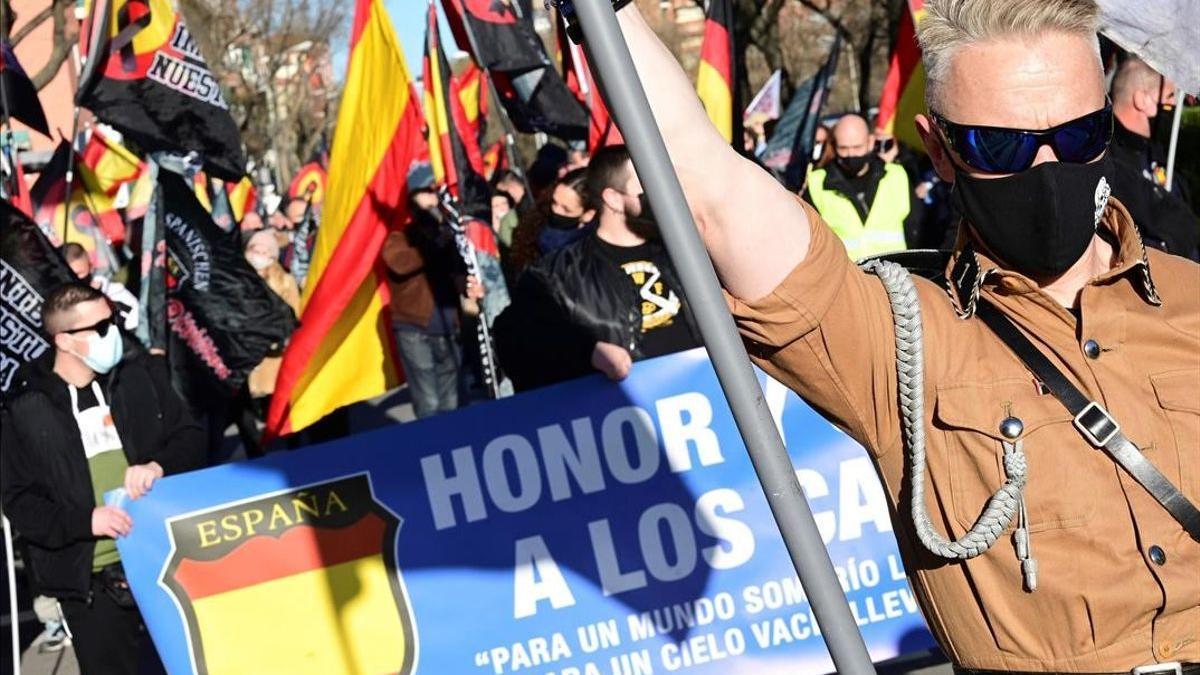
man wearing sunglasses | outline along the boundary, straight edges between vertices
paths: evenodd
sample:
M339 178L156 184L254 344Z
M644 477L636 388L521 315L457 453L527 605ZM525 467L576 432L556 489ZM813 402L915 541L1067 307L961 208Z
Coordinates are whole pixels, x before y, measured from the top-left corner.
M139 658L153 657L123 570L114 540L129 533L133 525L124 509L104 504L104 493L122 487L133 500L148 494L161 476L199 468L205 455L204 436L166 380L164 366L135 350L136 342L124 342L108 299L99 291L83 283L69 283L50 292L43 301L42 326L54 345L53 357L30 363L18 376L0 418L0 485L5 513L29 543L30 567L41 592L59 600L83 673L137 673Z
M896 339L892 305L879 278L858 269L821 217L750 162L737 155L709 123L691 83L633 5L618 0L621 27L696 220L754 360L869 449L892 504L895 530L915 594L936 639L961 672L1196 673L1200 654L1200 548L1179 505L1200 499L1200 266L1145 247L1125 209L1110 194L1113 170L1107 151L1113 127L1096 38L1099 10L1094 0L927 0L920 25L929 112L915 120L940 179L954 183L953 200L964 220L944 284L915 278L921 318L924 389L900 402ZM930 530L953 542L971 532L995 492L1023 470L1018 509L979 548L951 550L931 544ZM1153 486L1115 464L1108 444L1115 438L1129 439L1140 462L1161 477ZM1059 374L1041 378L1006 342L1016 332ZM910 471L919 465L906 443L923 431L923 495L914 507ZM1058 394L1064 381L1090 403L1076 416ZM913 410L918 399L926 411L904 433L901 413ZM984 315L1012 323L1005 339L983 320ZM1156 497L1169 486L1180 496L1164 506Z

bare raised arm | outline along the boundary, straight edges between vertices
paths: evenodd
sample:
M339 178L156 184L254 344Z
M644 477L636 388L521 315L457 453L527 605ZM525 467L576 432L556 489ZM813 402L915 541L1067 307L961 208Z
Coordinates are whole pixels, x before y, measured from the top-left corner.
M651 107L708 250L724 286L734 296L751 301L770 293L805 256L810 240L809 222L797 199L764 170L735 152L710 122L689 78L644 20L634 3L619 11L618 18Z

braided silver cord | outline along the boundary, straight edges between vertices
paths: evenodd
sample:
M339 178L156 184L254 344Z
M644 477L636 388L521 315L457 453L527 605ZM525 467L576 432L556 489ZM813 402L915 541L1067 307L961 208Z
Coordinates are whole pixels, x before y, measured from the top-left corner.
M923 342L920 306L916 288L907 270L897 263L873 260L863 264L863 269L879 277L888 295L893 311L899 398L912 493L911 514L918 538L929 551L941 557L965 560L981 555L996 542L1018 513L1027 476L1027 465L1021 442L1004 443L1004 465L1007 477L1005 482L988 501L983 512L965 535L956 541L950 541L935 529L929 515L925 500L925 472L926 466L924 409Z

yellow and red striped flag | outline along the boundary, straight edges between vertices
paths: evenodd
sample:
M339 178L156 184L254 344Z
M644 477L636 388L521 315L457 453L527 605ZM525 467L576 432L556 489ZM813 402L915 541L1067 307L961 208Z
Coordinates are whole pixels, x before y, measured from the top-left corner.
M81 181L88 192L112 197L116 195L122 184L136 180L145 169L145 164L138 157L108 134L100 126L93 128L87 143L80 154L77 165Z
M923 0L908 0L908 11L902 14L897 36L879 105L876 128L880 134L897 138L915 150L923 152L924 146L917 133L913 121L915 116L924 110L925 74L921 60L922 54L917 40L915 28L924 14Z
M240 223L247 212L255 208L257 201L257 188L248 176L244 176L236 183L225 182L225 187L233 219Z
M303 429L339 407L378 396L401 382L387 310L389 295L379 256L388 229L407 221L406 177L421 140L421 113L403 53L382 0L357 0L345 84L331 153L323 215L302 300L301 322L286 350L268 415L267 434L269 438Z
M466 142L468 115L463 109L462 97L456 96L450 66L440 42L436 6L431 1L428 8L428 19L423 69L424 113L431 165L436 183L445 185L461 202L468 205L485 203L487 199L488 189L482 177L483 163L478 144L470 145Z
M705 25L697 83L697 92L711 120L727 142L733 142L735 131L734 99L735 75L735 62L733 50L734 16L730 0L711 0Z

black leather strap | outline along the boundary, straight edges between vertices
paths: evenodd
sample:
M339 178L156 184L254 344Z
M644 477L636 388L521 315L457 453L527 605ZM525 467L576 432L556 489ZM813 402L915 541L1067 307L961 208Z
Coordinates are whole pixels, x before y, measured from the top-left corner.
M1095 447L1103 449L1177 520L1194 540L1200 541L1200 512L1141 452L1120 430L1119 424L1099 403L1091 401L1062 374L1022 332L990 302L981 297L977 303L976 314L1016 355L1069 411L1075 418L1074 424L1084 438Z

